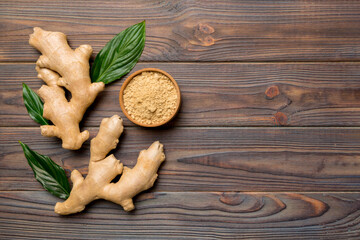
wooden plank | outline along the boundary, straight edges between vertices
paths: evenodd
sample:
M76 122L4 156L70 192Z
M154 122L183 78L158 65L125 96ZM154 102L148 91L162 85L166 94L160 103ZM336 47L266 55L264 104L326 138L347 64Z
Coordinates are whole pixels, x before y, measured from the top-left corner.
M83 44L92 44L96 53L116 34L127 27L145 19L147 23L147 39L142 61L328 61L360 60L360 30L357 26L360 22L360 2L356 0L348 0L345 5L342 0L322 1L270 1L262 0L190 1L108 1L104 3L100 1L75 1L70 4L66 1L54 1L38 0L35 5L32 1L14 0L0 2L1 29L0 48L0 61L35 61L39 54L28 45L28 36L32 31L32 27L39 26L52 31L61 31L67 34L73 47Z
M154 191L317 191L360 191L360 128L200 128L179 128L159 129L125 128L125 132L120 139L119 147L112 153L127 166L132 167L136 162L139 151L146 148L154 141L159 140L164 144L167 159L160 169ZM68 176L74 168L86 175L89 158L89 140L80 151L71 151L62 149L59 139L42 137L37 128L0 128L0 190L38 190L42 189L41 185L35 180L32 172L26 161L18 141L22 141L38 152L49 156L55 161L66 169ZM91 128L91 136L96 136L97 128Z
M173 126L273 126L279 125L296 126L360 126L360 63L321 63L251 64L229 63L186 64L156 63L158 64L142 63L136 66L134 70L149 67L157 67L170 73L179 83L183 97L182 107L176 119L169 124ZM25 82L35 90L43 84L41 80L37 79L33 64L0 64L0 80L1 84L0 93L0 126L38 126L29 117L23 104L22 97L21 83ZM127 126L134 126L131 122L124 117L119 106L118 96L124 78L108 86L105 91L98 97L95 104L90 108L85 116L83 123L85 127L97 126L103 117L119 114L123 117ZM269 89L279 89L279 95L272 97Z
M53 208L58 199L43 191L36 192L27 191L23 192L0 192L0 238L15 237L21 239L46 239L50 237L58 239L114 239L120 237L126 239L177 239L181 238L204 239L295 239L356 239L360 234L360 193L307 193L303 194L293 193L224 193L220 192L210 193L201 192L191 193L187 192L171 193L164 192L141 194L135 202L137 208L134 212L126 213L118 206L102 200L92 204L82 213L70 216L60 217L53 212Z

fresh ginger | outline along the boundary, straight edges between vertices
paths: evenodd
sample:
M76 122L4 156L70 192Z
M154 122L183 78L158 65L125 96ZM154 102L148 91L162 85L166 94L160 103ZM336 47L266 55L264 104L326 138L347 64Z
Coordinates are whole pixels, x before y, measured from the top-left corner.
M79 123L82 119L87 108L92 104L99 92L103 90L105 86L103 82L91 83L89 71L89 60L93 48L89 45L82 45L75 50L71 49L67 42L66 35L59 32L55 32L45 31L40 28L36 27L30 37L29 44L39 50L42 54L36 63L36 68L38 75L47 85L43 85L38 91L39 96L44 100L44 104L43 117L50 120L55 125L45 125L41 126L41 134L44 136L55 136L62 139L62 144L63 148L76 150L80 148L84 142L89 138L89 132L86 130L80 133ZM64 89L61 87L65 87L71 94L71 99L69 102L66 98Z
M132 198L139 193L152 187L157 177L157 172L160 165L165 159L163 149L163 145L157 141L152 144L147 150L142 150L139 155L136 165L131 169L123 166L121 162L115 158L113 154L106 157L109 151L115 148L118 142L118 139L123 130L122 120L119 116L115 115L110 118L106 118L102 120L99 131L96 137L91 140L89 171L85 180L79 171L73 170L71 174L71 180L73 183L73 188L68 199L61 203L57 203L55 207L55 212L62 215L67 215L82 211L87 204L97 199L104 199L113 202L122 206L126 212L135 209ZM122 175L119 181L115 183L110 183L114 178L122 172Z

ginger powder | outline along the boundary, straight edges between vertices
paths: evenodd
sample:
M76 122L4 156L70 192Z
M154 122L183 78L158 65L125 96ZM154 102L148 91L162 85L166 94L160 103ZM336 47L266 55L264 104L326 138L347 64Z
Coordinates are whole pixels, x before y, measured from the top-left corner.
M145 71L138 75L137 75L128 83L123 92L123 103L125 109L132 119L140 123L150 125L157 125L169 120L177 110L178 95L174 84L167 76L159 72Z

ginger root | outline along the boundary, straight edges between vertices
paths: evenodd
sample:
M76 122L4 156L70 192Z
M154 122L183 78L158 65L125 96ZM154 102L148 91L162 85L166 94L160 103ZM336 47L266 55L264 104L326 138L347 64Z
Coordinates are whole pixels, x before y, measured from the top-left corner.
M73 188L68 199L61 203L57 203L55 207L55 212L62 215L67 215L82 211L87 204L97 199L104 199L113 202L122 206L126 212L134 209L132 198L139 193L152 187L157 177L157 171L161 163L166 159L163 150L163 145L156 141L146 150L142 150L139 155L136 165L132 169L125 167L112 154L106 157L107 153L116 147L119 137L123 130L122 120L119 116L115 115L110 118L106 118L102 120L99 131L96 137L91 140L89 171L87 177L84 179L80 172L76 170L72 171L71 176L71 180L73 183ZM122 172L122 175L119 181L115 183L110 183L114 178Z
M55 136L62 139L62 147L68 149L78 150L89 137L89 131L80 132L79 123L81 121L86 110L94 101L98 93L102 91L105 86L103 82L91 83L89 68L89 60L93 48L89 45L82 45L75 50L71 49L67 42L66 35L59 32L55 32L45 31L40 28L36 27L30 37L29 43L42 53L36 63L36 68L38 75L47 85L43 85L38 91L39 96L44 100L44 104L43 117L50 120L55 125L45 125L41 126L41 134L44 136ZM71 94L71 99L69 102L66 98L64 89L61 87L65 87Z

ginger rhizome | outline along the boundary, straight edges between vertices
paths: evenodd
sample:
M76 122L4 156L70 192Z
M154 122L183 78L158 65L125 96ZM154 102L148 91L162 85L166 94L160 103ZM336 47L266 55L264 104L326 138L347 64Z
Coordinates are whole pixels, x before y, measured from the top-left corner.
M39 96L43 99L44 103L43 117L50 120L55 125L45 125L41 126L41 135L50 137L54 136L62 139L62 144L63 148L76 150L80 148L84 142L89 138L89 131L80 132L79 123L82 119L87 108L92 104L99 92L103 90L105 86L103 82L91 83L89 71L89 60L93 48L89 45L82 45L73 51L68 44L65 33L45 31L40 28L36 27L30 37L29 43L42 53L36 63L36 68L38 75L47 85L43 85L38 91ZM61 87L65 87L71 94L71 100L67 101L64 89Z
M65 202L55 204L55 212L62 215L67 215L82 211L87 204L97 199L104 199L113 202L122 206L126 212L134 209L132 198L139 193L152 187L158 175L157 172L160 165L166 159L163 150L163 145L157 141L152 144L147 150L142 150L139 155L136 165L131 169L123 166L121 162L115 158L113 154L106 157L109 151L115 148L118 142L118 139L123 130L122 120L119 116L115 115L110 118L106 118L102 120L99 131L96 137L91 140L90 151L90 159L88 175L84 179L79 171L73 170L71 174L71 180L73 183L73 187L69 197ZM111 182L118 174L122 174L118 182L114 183Z

